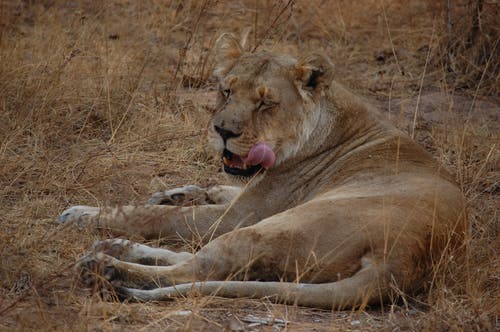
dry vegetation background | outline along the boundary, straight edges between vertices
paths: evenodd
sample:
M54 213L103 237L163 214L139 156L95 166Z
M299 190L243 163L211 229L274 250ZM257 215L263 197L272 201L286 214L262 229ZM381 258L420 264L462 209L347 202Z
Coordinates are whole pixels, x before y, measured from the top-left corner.
M0 0L0 330L160 330L351 330L459 330L474 331L499 329L500 265L499 211L500 205L499 17L497 1L424 0L296 1L251 0L247 1L181 0L38 1ZM372 308L366 311L329 312L275 304L268 300L236 300L193 296L171 302L144 304L107 301L78 286L71 268L76 259L96 240L107 236L54 223L59 212L72 205L142 204L152 192L189 183L208 185L225 180L218 170L218 160L204 151L203 142L205 124L216 86L210 75L213 64L214 39L224 30L239 33L249 27L251 48L265 48L297 54L319 49L328 54L336 65L336 77L352 89L366 96L453 172L468 200L471 228L460 263L445 257L444 266L434 277L429 291L382 308ZM271 318L268 324L256 322L256 318Z

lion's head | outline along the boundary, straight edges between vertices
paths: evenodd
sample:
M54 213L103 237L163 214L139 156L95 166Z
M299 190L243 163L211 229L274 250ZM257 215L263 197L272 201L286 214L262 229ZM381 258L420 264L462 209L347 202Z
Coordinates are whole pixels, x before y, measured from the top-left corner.
M320 103L323 92L330 86L332 67L327 58L321 55L313 54L298 60L286 55L277 55L269 52L245 53L239 42L231 34L223 34L216 42L216 65L214 73L219 82L219 91L216 109L208 129L208 142L222 157L225 173L241 176L251 176L266 168L276 167L299 154L307 156L307 151L302 151L306 143L317 126L321 110Z

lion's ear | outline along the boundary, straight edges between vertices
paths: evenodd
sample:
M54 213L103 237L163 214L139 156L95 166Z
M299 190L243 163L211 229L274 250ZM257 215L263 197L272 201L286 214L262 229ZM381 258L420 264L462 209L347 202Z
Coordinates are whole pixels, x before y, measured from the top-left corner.
M240 43L232 34L228 33L223 33L217 40L215 46L215 59L216 63L215 66L214 75L220 78L226 74L231 68L234 63L243 53L243 48Z
M299 81L302 89L310 91L321 91L329 88L330 84L333 79L333 65L325 55L314 53L300 59L297 63L295 67L297 78Z

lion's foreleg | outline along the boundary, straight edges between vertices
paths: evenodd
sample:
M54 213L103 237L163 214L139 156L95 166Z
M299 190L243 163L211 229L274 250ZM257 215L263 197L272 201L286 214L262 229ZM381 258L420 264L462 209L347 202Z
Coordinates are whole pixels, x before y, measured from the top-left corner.
M228 204L242 191L241 187L222 185L216 185L209 188L203 188L193 185L189 185L183 187L167 190L160 192L153 193L146 203L148 205L162 205L185 206L216 204Z
M73 223L78 225L109 229L113 234L130 236L137 235L147 238L154 238L163 237L175 239L198 240L205 242L212 238L228 232L234 229L240 220L238 215L234 214L232 210L228 212L229 205L205 205L189 207L152 205L146 206L123 206L115 208L99 208L83 206L78 206L68 209L61 214L59 221L63 223ZM225 218L221 219L224 214Z

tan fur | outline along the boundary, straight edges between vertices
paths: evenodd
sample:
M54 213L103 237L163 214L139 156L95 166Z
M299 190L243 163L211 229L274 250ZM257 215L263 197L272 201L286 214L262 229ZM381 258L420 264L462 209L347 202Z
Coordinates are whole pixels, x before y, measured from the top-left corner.
M278 160L273 167L249 179L234 179L245 187L239 195L233 188L226 188L233 201L228 204L208 198L204 205L124 207L97 211L86 207L76 207L65 212L61 220L92 224L124 234L201 240L207 244L195 254L179 253L110 241L102 241L78 264L83 271L105 265L99 272L114 282L120 280L119 291L125 296L145 300L165 299L197 289L203 294L257 297L274 296L281 301L314 307L341 308L389 300L394 292L410 292L419 288L439 262L445 250L452 249L460 240L465 228L464 204L462 194L449 174L422 148L386 121L367 104L333 80L332 66L325 56L313 54L298 60L288 56L265 52L247 54L232 35L224 34L217 42L217 66L215 70L221 84L221 95L208 132L209 145L220 155L225 144L213 126L221 127L241 135L227 140L226 148L244 157L255 143L266 142L274 151ZM156 258L166 266L138 264ZM90 278L88 274L82 273L83 279ZM222 196L223 188L216 192Z

